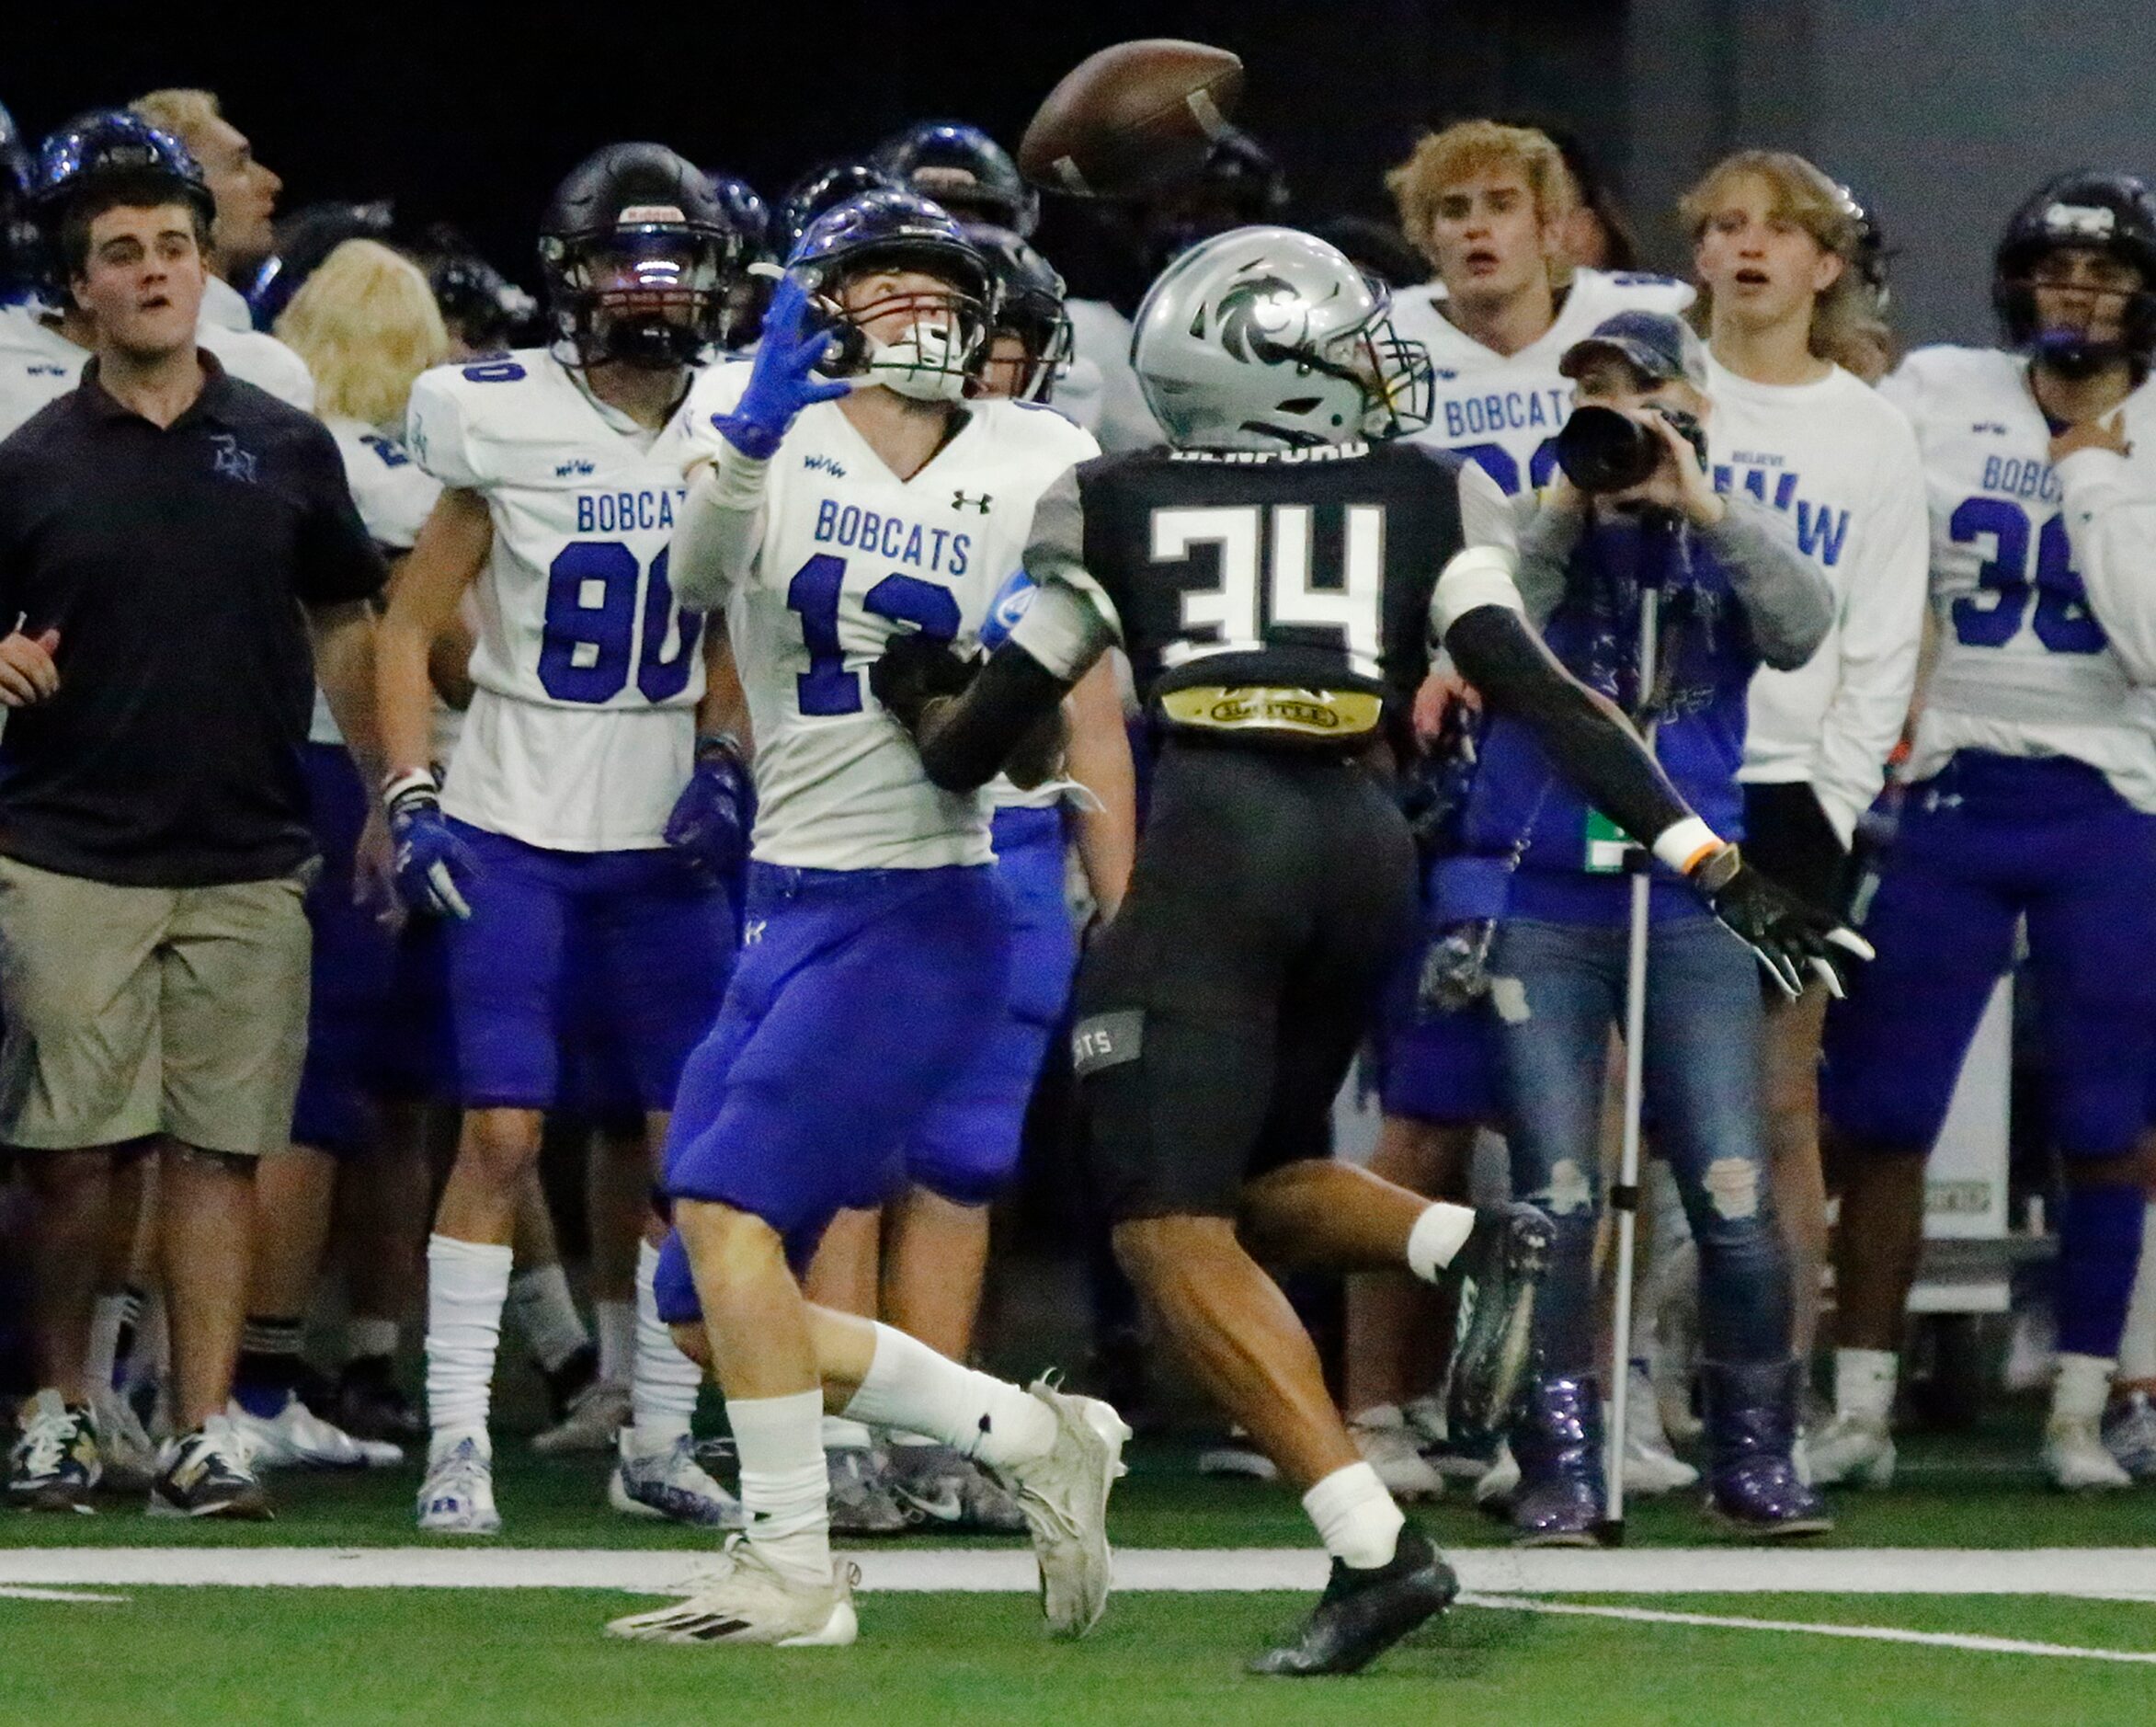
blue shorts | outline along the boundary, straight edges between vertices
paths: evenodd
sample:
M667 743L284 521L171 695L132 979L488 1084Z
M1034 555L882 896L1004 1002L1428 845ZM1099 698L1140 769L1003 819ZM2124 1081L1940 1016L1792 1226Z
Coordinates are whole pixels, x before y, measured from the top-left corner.
M2036 1022L2048 1073L2051 1137L2066 1155L2108 1158L2130 1150L2148 1117L2156 1025L2156 818L2132 809L2094 768L2065 757L2018 759L1964 749L1934 779L1912 787L1864 927L1878 958L1859 970L1849 1001L1834 1004L1827 1024L1821 1111L1859 1145L1929 1149L1940 1131L1965 1053L1994 985L2012 965L2015 921L2025 915Z
M669 848L579 854L542 849L452 819L480 865L469 920L448 924L449 987L461 1098L466 1107L554 1108L569 1103L571 1054L595 1025L617 1041L634 1109L668 1109L690 1051L713 1023L733 959L733 922L725 893Z
M1066 898L1064 823L1060 808L1007 807L993 818L998 875L1010 901L1012 945L1009 1000L999 1022L973 1049L907 1150L909 1177L960 1206L987 1205L1007 1183L1018 1165L1025 1117L1050 1038L1064 1018L1078 953Z
M757 863L750 868L746 944L717 1022L687 1062L667 1140L666 1185L669 1196L719 1202L763 1218L781 1234L795 1265L804 1266L838 1210L880 1205L907 1179L911 1146L973 1051L996 1034L1006 1005L1011 951L1010 901L992 867L850 872L793 869Z
M324 864L305 900L313 935L308 1046L294 1111L293 1141L341 1156L364 1154L377 1142L377 1102L383 1097L446 1098L453 1095L453 1058L449 1045L445 962L440 932L432 920L411 918L400 933L381 922L378 906L354 903L355 852L371 803L348 753L342 746L309 744L302 754L312 825Z

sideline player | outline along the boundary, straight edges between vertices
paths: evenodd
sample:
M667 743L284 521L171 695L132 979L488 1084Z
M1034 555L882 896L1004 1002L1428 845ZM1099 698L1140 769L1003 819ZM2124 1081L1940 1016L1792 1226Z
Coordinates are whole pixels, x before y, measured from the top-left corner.
M972 646L998 587L1017 565L1039 492L1098 446L1055 413L1010 401L964 399L989 337L990 280L982 260L944 211L910 192L887 189L839 202L804 231L777 287L754 362L712 372L693 403L702 470L675 542L676 581L690 604L724 600L756 735L759 802L742 957L718 1023L685 1071L667 1163L678 1239L667 1242L662 1311L680 1323L701 1319L740 1457L747 1533L702 1590L674 1607L614 1621L612 1634L650 1641L838 1645L855 1640L850 1575L831 1560L823 1412L929 1437L987 1466L1016 1494L1035 1538L1046 1618L1057 1631L1083 1635L1104 1609L1109 1579L1104 1510L1127 1431L1110 1407L1037 1381L1030 1392L960 1366L896 1329L808 1303L796 1278L838 1211L882 1204L908 1174L907 1150L968 1052L995 1035L1008 995L1011 914L993 868L986 799L939 789L870 682L869 666L895 636Z
M1426 1537L1406 1522L1334 1410L1311 1342L1250 1250L1295 1266L1410 1270L1429 1281L1456 1264L1480 1287L1454 1379L1458 1408L1484 1422L1509 1403L1525 1365L1534 1293L1552 1238L1548 1218L1529 1206L1476 1211L1423 1198L1326 1156L1329 1109L1413 913L1412 841L1374 763L1427 669L1432 628L1490 703L1528 715L1557 760L1785 974L1848 937L1766 883L1688 811L1614 708L1564 674L1521 620L1506 503L1486 474L1459 459L1398 440L1428 410L1427 355L1392 335L1382 297L1334 247L1286 229L1231 232L1184 254L1141 307L1133 360L1174 446L1088 463L1044 497L1025 563L1041 593L958 700L943 701L930 649L909 638L889 649L877 679L916 733L930 776L946 787L978 783L1077 675L1119 635L1166 733L1130 896L1081 967L1074 1052L1121 1256L1202 1382L1296 1486L1335 1562L1327 1592L1297 1640L1259 1660L1258 1672L1351 1672L1446 1606L1457 1584Z
M2050 1080L2048 1124L2064 1162L2056 1294L2059 1355L2042 1452L2045 1470L2062 1489L2125 1487L2129 1481L2098 1435L2140 1252L2147 1161L2138 1154L2156 1024L2156 739L2147 715L2156 675L2156 541L2144 512L2096 531L2098 505L2156 499L2156 398L2146 383L2156 347L2156 198L2127 175L2080 172L2047 184L2014 212L1996 253L1992 291L2007 349L1925 348L1911 355L1881 388L1911 418L1922 448L1931 518L1931 586L1939 651L1924 685L1899 828L1865 920L1879 962L1828 1023L1824 1102L1843 1186L1837 1264L1836 1419L1810 1446L1816 1481L1888 1482L1896 1459L1889 1429L1906 1303L1922 1250L1925 1164L1970 1039L2025 921L2036 1019Z
M1707 430L1715 490L1749 496L1782 512L1836 593L1835 619L1825 643L1796 671L1761 670L1751 684L1742 766L1745 847L1762 868L1819 907L1843 909L1850 899L1849 851L1858 819L1877 797L1909 710L1921 648L1929 543L1922 459L1905 415L1856 375L1880 349L1884 334L1859 268L1863 212L1818 166L1787 152L1744 151L1718 162L1680 202L1701 286L1695 321L1706 334ZM1793 1001L1768 990L1763 1104L1774 1200L1790 1264L1793 1355L1810 1361L1828 1237L1819 1138L1819 1054L1828 993L1816 985Z
M411 395L413 453L446 486L392 593L379 674L400 890L414 909L448 917L451 1002L465 1121L428 1247L428 1397L432 1439L417 1511L422 1530L449 1534L496 1533L487 1420L517 1203L539 1151L542 1112L561 1100L565 1044L602 1011L629 1055L655 1160L683 1059L715 1010L732 951L732 916L717 880L663 839L670 813L706 771L694 756L708 643L699 612L678 605L667 574L694 365L722 317L737 242L698 169L664 146L633 143L605 147L572 171L554 194L542 236L555 345L425 375ZM634 1421L620 1441L624 1485L659 1509L711 1524L732 1515L732 1504L694 1461L688 1430L700 1378L654 1317L643 1315L633 1379ZM471 670L476 689L445 786L435 783L428 655L469 588L476 593L481 625Z

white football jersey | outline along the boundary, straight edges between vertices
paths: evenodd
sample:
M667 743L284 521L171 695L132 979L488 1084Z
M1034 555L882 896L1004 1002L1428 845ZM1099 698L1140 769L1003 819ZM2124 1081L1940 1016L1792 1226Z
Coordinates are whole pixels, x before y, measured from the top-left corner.
M702 615L676 607L666 565L687 462L687 402L656 435L591 395L577 377L544 349L527 349L490 360L436 369L416 381L408 407L407 438L416 462L441 484L485 497L494 526L490 559L474 587L479 633L470 669L476 691L442 795L443 809L463 820L546 849L588 852L656 848L692 764L695 706L705 688Z
M399 556L410 549L441 490L440 484L418 466L400 442L371 426L353 418L333 416L324 421L337 443L355 505L371 536L388 556ZM317 688L309 742L339 745L345 740L321 692ZM441 712L461 722L461 715L438 703L436 761L448 760L442 742Z
M1428 348L1435 377L1432 423L1415 440L1459 452L1479 463L1508 496L1546 485L1555 471L1554 437L1571 411L1575 385L1557 370L1564 352L1608 317L1621 311L1682 312L1694 298L1692 287L1660 275L1576 269L1549 331L1516 353L1502 357L1472 337L1444 316L1443 288L1425 285L1400 292L1390 314L1396 333Z
M975 644L992 598L1020 564L1037 498L1062 472L1100 453L1092 437L1053 410L995 399L970 404L966 423L911 480L900 481L833 402L807 407L786 435L767 472L761 545L727 600L728 629L751 711L759 803L752 855L781 866L850 870L987 864L992 858L987 795L946 794L928 781L912 740L869 692L866 672L894 635L911 627L967 650ZM690 411L702 454L716 453L718 436L710 420L737 401L749 367L713 366L692 393Z
M1909 416L1922 449L1931 526L1930 588L1939 639L1907 777L1926 778L1962 748L2017 756L2064 754L2094 765L2137 807L2156 812L2156 738L2149 724L2149 692L2136 685L2087 604L2059 477L2048 459L2050 429L2028 386L2026 359L1994 349L1935 347L1912 352L1880 390ZM2125 429L2134 449L2127 470L2140 488L2156 498L2156 384L2144 383L2124 405ZM2150 579L2127 602L2156 609L2156 543L2145 564Z
M92 353L68 338L34 303L16 303L0 308L0 438L11 433L48 404L75 387ZM251 331L234 331L204 321L196 333L200 346L216 355L228 372L305 411L313 412L314 395L312 378L294 352L272 337Z

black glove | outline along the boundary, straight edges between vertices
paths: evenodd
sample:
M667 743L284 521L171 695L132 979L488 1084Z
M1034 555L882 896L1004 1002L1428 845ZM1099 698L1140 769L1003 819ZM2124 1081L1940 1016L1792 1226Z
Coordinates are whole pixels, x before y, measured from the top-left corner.
M918 738L926 710L932 700L962 696L978 670L978 661L962 658L947 642L934 640L918 631L894 635L869 671L869 686L875 697L908 732Z
M1752 949L1763 968L1790 1000L1802 994L1807 969L1817 975L1835 997L1844 996L1852 962L1875 957L1871 945L1834 916L1800 899L1743 860L1736 844L1724 844L1694 867L1688 877L1719 921Z

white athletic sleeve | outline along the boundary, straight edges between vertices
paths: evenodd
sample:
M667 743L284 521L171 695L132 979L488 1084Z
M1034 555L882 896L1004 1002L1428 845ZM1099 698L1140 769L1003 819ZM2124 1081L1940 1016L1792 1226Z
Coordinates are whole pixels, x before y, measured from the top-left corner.
M771 462L748 457L723 443L714 459L696 471L671 542L670 574L678 602L688 609L709 612L723 605L731 589L751 578L762 545L766 520L765 491Z
M1493 604L1524 615L1524 608L1514 577L1517 554L1508 546L1484 543L1468 545L1446 564L1432 592L1431 609L1431 640L1442 645L1454 623L1467 612Z
M1463 461L1458 473L1457 490L1464 542L1467 546L1489 545L1511 549L1517 545L1516 516L1511 500L1479 462Z
M483 492L489 485L486 472L466 422L460 388L463 382L456 367L440 367L421 375L413 385L407 406L406 441L417 464L445 486Z
M2142 686L2156 686L2156 493L2137 477L2127 461L2112 451L2093 448L2077 452L2054 469L2064 491L2064 511L2075 566L2081 575L2090 608L2129 678Z
M1929 582L1930 523L1922 459L1912 432L1906 432L1880 451L1873 501L1864 512L1864 533L1854 546L1838 635L1840 681L1824 717L1810 781L1824 810L1844 844L1885 783L1886 763L1900 736L1909 711L1919 662Z

